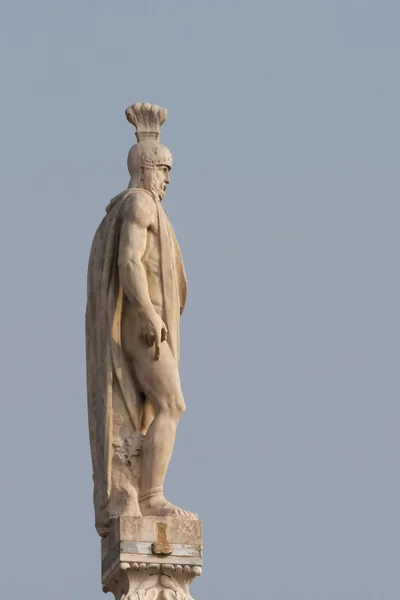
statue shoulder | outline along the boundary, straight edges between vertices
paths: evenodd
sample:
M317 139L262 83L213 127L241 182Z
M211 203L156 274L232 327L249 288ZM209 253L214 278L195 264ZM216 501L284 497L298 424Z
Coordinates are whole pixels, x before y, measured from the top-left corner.
M151 194L144 190L138 189L133 189L126 198L124 204L122 211L122 216L124 221L128 221L135 222L138 226L147 227L153 222L156 215L156 209L155 202Z

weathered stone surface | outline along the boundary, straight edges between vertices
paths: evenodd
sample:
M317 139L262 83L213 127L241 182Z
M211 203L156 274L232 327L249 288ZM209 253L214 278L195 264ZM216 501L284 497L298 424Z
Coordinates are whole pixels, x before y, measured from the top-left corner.
M166 525L166 537L170 543L198 545L202 543L202 523L198 520L193 520L176 517L132 517L122 516L113 523L110 533L110 547L114 546L118 542L131 540L147 542L157 542L158 528L159 523Z

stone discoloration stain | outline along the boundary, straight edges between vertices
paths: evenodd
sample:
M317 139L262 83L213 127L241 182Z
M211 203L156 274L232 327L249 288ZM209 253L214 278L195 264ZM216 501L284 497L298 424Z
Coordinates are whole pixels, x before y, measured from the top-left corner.
M168 555L172 554L173 548L172 544L169 543L167 539L167 527L165 523L157 523L157 542L152 544L151 546L153 554L160 555Z

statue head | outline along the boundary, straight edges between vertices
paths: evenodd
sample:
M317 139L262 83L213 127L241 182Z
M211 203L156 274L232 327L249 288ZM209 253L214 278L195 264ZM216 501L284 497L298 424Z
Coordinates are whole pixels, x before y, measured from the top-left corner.
M160 200L165 196L166 186L169 182L169 172L172 166L172 156L168 148L160 143L160 128L167 118L167 110L158 106L147 103L135 103L126 110L126 117L136 128L137 143L130 150L128 156L128 169L131 177L129 187L141 187L151 192Z

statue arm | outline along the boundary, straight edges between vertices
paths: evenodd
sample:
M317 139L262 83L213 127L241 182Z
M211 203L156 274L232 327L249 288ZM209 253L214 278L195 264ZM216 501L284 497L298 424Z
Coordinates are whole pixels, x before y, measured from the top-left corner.
M150 298L146 272L142 260L146 249L148 230L152 223L154 217L154 213L151 209L152 207L145 197L136 196L132 201L124 212L120 241L118 262L119 270L120 282L123 289L130 302L134 304L143 315L149 319L152 319L157 315Z

